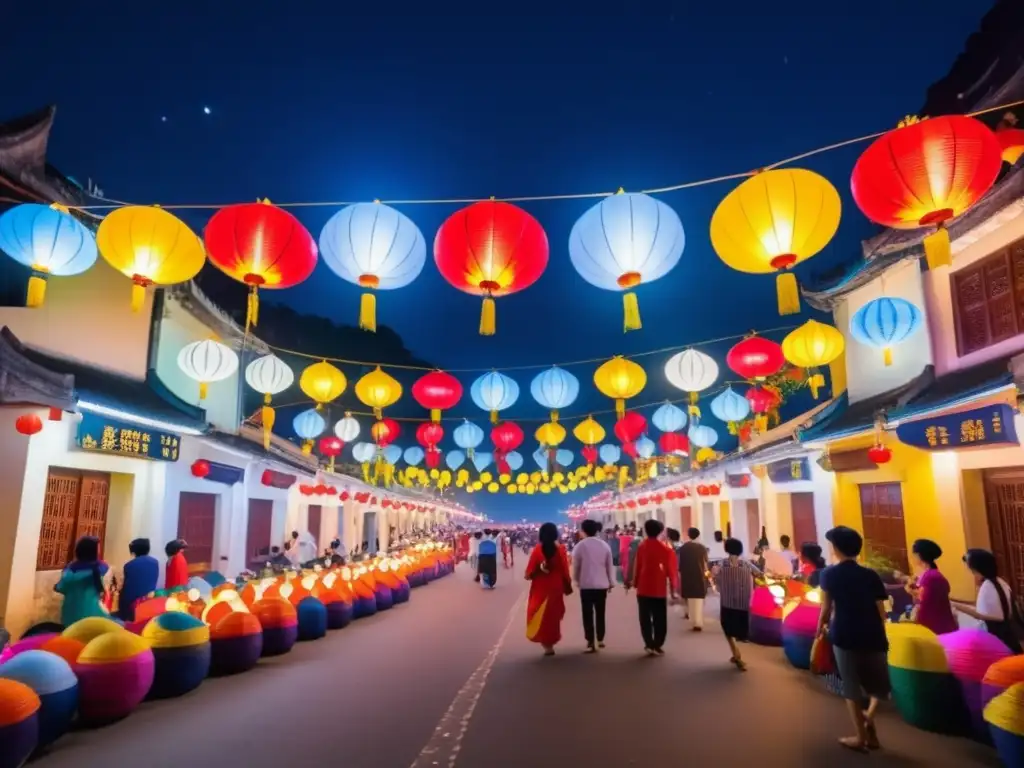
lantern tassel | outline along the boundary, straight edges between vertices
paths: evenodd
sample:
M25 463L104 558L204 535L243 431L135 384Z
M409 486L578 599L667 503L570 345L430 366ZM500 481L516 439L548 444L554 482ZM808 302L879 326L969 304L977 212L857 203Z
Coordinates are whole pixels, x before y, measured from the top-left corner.
M138 283L133 283L131 289L131 308L133 312L140 312L145 300L145 286Z
M247 302L246 329L257 326L259 314L259 299L256 286L253 286L248 296Z
M808 379L808 386L811 392L813 398L817 400L819 397L819 389L824 386L825 382L823 375L819 373L811 375Z
M625 414L625 399L615 399L615 408L616 414L619 419L623 418Z
M936 231L922 240L929 269L934 270L939 267L952 265L951 245L948 231L945 226L940 224Z
M624 332L642 329L642 324L639 309L638 300L636 294L632 292L623 293L624 319Z
M557 423L558 421L559 415L558 410L551 410L550 415L552 423Z
M484 297L482 306L479 329L479 335L486 336L493 336L496 331L496 309L494 299L489 295Z
M787 271L779 274L776 281L777 285L777 291L778 311L780 315L789 315L799 313L800 309L799 293L796 277L793 273Z
M199 400L205 400L207 396L208 392L208 382L199 382Z
M42 306L44 302L46 290L46 281L45 277L37 275L33 275L29 278L26 299L26 307L35 308Z
M432 423L440 423L441 419L441 409L431 409L430 414Z
M312 451L313 444L313 440L305 440L302 446L302 455L310 455Z
M759 432L764 432L767 428L768 418L766 414L757 414L755 417L755 429Z
M885 347L883 350L883 361L885 366L891 366L893 362L892 350L891 347Z
M335 457L331 456L329 460L329 462L328 471L332 473L335 471Z
M376 317L376 301L374 293L366 292L361 295L359 321L359 328L365 330L372 332L376 332L377 328Z
M499 412L493 409L490 413L490 422L493 424L497 424L499 419Z
M276 417L275 409L268 405L264 405L261 409L261 420L263 428L263 442L265 450L269 450L271 441L271 436Z
M363 462L361 466L363 478L368 485L370 483L369 462Z

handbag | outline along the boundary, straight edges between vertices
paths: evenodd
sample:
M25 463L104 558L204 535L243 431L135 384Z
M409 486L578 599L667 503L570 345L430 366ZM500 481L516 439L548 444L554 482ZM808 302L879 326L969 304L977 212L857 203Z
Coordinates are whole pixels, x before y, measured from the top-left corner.
M836 670L835 658L832 644L826 635L819 635L814 641L812 645L810 657L810 671L814 674L820 676L834 674Z

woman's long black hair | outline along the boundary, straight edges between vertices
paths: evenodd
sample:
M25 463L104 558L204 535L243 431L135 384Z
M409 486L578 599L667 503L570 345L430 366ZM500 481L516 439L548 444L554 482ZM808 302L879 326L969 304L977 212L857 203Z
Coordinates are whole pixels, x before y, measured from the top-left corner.
M543 555L548 559L552 558L557 552L557 542L559 537L557 525L549 522L542 525L539 530L538 537Z
M99 539L94 536L84 536L76 542L75 549L75 560L80 563L90 565L95 588L98 594L102 595L104 592L104 588L99 566Z
M969 549L962 559L969 569L981 575L984 580L991 582L996 589L1004 608L1004 620L1011 623L1015 620L1019 625L1024 626L1024 622L1015 601L1009 598L999 581L997 559L993 553L984 549Z

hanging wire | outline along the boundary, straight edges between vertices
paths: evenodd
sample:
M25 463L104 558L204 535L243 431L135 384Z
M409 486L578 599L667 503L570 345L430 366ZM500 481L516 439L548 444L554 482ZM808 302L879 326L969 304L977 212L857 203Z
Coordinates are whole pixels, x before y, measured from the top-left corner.
M639 190L645 194L661 194L751 177L761 170L773 169L827 152L879 138L890 131L885 130L833 143L791 156L754 170L729 174L671 185ZM470 197L421 199L402 199L380 200L385 205L460 205L493 200L516 203L604 198L615 193L611 191L523 196L477 198ZM274 204L280 208L342 207L365 201L299 201ZM68 206L83 211L110 209L138 204L91 194L92 199L101 201L100 205ZM219 209L231 204L198 203L161 205L166 209ZM1024 105L1024 100L1018 100L966 114L971 118Z

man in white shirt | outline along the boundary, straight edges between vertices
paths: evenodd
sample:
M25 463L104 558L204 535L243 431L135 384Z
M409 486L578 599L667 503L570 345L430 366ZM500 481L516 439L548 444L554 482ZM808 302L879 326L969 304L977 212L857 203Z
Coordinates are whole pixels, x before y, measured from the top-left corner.
M482 531L475 531L471 536L469 542L469 562L471 570L475 577L475 580L479 581L478 568L478 559L480 542L482 538Z
M582 521L581 528L584 538L575 545L572 554L572 569L573 579L580 592L584 630L587 646L586 653L593 653L604 647L606 599L615 582L615 576L612 553L608 544L597 535L601 530L601 524L594 520L589 519Z
M713 540L711 544L708 548L708 557L709 561L720 561L726 559L727 556L724 545L724 539L722 531L714 531Z

